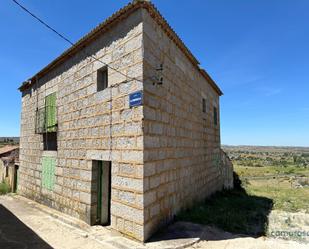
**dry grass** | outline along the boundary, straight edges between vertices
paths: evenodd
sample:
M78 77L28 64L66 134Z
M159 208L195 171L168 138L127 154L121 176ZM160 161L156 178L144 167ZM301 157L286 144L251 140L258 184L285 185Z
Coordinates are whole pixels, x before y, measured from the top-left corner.
M309 213L309 204L308 200L309 196L309 188L294 188L290 180L286 178L284 179L280 179L258 180L249 180L245 187L248 193L252 195L266 197L272 199L274 204L273 209L285 211L290 212L297 212L301 211Z

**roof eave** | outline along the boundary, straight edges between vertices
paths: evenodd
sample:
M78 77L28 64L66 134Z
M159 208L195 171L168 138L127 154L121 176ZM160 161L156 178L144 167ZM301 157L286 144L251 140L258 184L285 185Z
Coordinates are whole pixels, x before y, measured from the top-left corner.
M115 13L110 17L100 24L79 40L73 45L65 51L59 56L41 70L27 81L22 83L22 85L18 88L21 92L25 90L32 85L37 80L35 79L41 77L51 70L56 67L80 49L84 47L96 38L97 38L102 31L106 31L116 24L122 19L129 15L139 7L142 2L138 2L136 3L130 3Z
M149 2L144 0L135 1L129 4L122 8L91 31L72 46L64 52L35 75L21 85L18 89L22 92L26 90L34 84L38 78L42 77L51 70L56 67L68 58L74 54L80 49L84 47L98 37L101 33L106 31L110 29L120 21L128 16L138 8L143 8L147 10L151 16L161 27L167 34L171 40L175 42L177 46L178 46L191 62L201 73L204 77L219 95L220 97L223 93L215 82L208 74L204 69L200 69L199 65L200 63L186 46L177 34L168 23L153 4Z
M200 71L203 76L207 81L214 89L219 95L220 96L224 95L223 94L223 93L219 87L211 77L204 69L200 69Z

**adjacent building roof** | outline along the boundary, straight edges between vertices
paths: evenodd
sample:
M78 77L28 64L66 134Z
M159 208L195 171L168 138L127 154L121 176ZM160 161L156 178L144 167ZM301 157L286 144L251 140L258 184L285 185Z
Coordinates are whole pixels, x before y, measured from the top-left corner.
M223 94L221 90L204 69L200 69L198 61L175 32L156 8L153 4L148 1L144 0L136 0L124 7L100 24L77 42L53 61L31 78L23 83L18 90L23 91L27 89L34 84L37 78L41 78L43 76L51 70L59 65L63 62L81 49L95 39L100 35L110 29L116 24L120 22L136 10L142 8L148 11L151 16L157 23L165 32L171 40L175 42L175 43L198 70L199 70L201 74L210 84L219 95Z
M17 149L19 149L19 146L16 146L8 145L6 146L5 146L1 148L0 149L0 156L7 153L11 152Z

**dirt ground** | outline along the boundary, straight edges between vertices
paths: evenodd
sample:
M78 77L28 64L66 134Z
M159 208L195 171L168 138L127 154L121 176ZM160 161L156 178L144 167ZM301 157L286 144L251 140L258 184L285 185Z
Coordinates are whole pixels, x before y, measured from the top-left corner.
M30 200L7 196L0 196L0 249L48 249L52 248L61 249L76 249L80 248L85 249L126 249L130 248L139 249L148 249L180 248L200 238L199 242L187 248L224 249L294 249L307 249L308 245L281 240L260 238L242 237L224 232L216 228L198 225L191 223L176 226L177 232L173 231L173 235L178 235L171 239L159 239L154 243L141 244L130 240L101 227L93 227L89 230L82 230L69 225L36 208ZM191 228L193 233L188 232Z
M199 248L202 249L308 249L308 245L300 244L295 242L278 240L272 239L266 239L260 238L256 239L252 238L240 238L236 239L231 239L220 241L211 241L207 242L203 241L191 247L197 249Z
M278 239L272 239L264 237L255 238L249 237L242 237L228 233L222 231L218 229L208 227L206 232L204 236L202 237L200 242L192 246L191 248L198 249L295 249L308 249L309 245L293 241L289 241Z
M14 198L7 196L0 196L0 249L49 249L53 248L66 249L75 249L79 248L90 249L96 248L109 249L113 249L94 240L86 238L75 229L61 222L47 214L36 209L25 203L16 201Z

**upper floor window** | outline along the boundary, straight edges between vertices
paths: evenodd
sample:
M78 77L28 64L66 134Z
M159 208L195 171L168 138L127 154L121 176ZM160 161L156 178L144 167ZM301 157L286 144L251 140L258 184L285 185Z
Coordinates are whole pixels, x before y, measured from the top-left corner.
M217 107L214 107L213 109L214 125L217 126L218 122L218 114Z
M106 67L104 67L100 69L97 72L97 90L98 92L103 90L107 88L108 86L108 68Z
M45 106L41 108L36 111L36 133L39 134L43 134L43 146L45 151L56 151L57 149L57 130L58 126L57 115L56 96L56 92L51 94L45 97Z
M49 132L56 132L57 130L57 118L56 97L56 93L53 93L45 97L45 123L46 131Z
M202 109L203 113L206 113L206 100L204 97L202 100Z
M57 116L56 97L56 93L53 93L45 97L45 106L39 109L37 109L36 114L36 134L40 134L48 132L56 132L57 130Z

